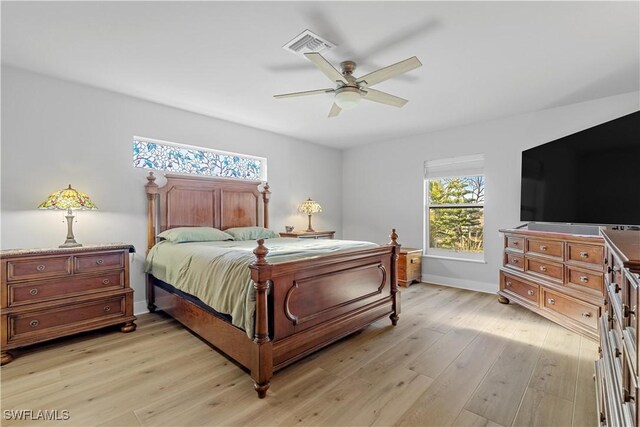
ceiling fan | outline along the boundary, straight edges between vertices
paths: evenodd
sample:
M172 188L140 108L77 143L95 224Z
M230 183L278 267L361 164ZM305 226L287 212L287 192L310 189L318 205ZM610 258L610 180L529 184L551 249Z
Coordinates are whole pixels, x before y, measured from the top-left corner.
M328 117L335 117L344 109L350 109L356 107L362 99L399 107L404 106L408 101L402 98L370 88L373 85L422 66L421 62L415 56L372 72L356 79L352 74L357 64L353 61L345 61L340 64L341 73L318 52L304 53L311 62L333 82L336 83L336 88L331 88L276 95L274 97L278 99L327 93L334 93L334 102L329 113Z

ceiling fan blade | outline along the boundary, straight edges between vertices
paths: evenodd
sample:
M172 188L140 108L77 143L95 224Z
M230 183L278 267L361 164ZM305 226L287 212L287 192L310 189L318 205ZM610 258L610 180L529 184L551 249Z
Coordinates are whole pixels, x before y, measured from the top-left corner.
M286 98L303 96L319 94L326 93L331 93L335 91L335 90L331 88L326 89L314 90L299 92L283 94L274 95L274 98L280 99L282 98Z
M305 57L306 57L322 72L333 82L342 82L346 84L348 83L344 76L330 63L326 60L323 56L316 52L309 53L305 53Z
M338 115L342 110L338 105L334 103L331 108L328 116L329 118L338 116Z
M363 99L380 103L394 106L399 108L404 106L408 101L408 100L380 91L369 88L366 89L366 94L363 93Z
M423 65L415 56L413 57L389 66L385 67L363 76L357 79L357 83L365 82L369 86L376 84L419 67Z

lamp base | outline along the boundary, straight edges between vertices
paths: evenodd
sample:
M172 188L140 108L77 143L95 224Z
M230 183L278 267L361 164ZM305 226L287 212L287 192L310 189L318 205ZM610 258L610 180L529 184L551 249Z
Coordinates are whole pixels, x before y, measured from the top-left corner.
M59 248L65 248L76 247L80 247L83 245L74 241L75 242L66 242L63 244L59 245Z

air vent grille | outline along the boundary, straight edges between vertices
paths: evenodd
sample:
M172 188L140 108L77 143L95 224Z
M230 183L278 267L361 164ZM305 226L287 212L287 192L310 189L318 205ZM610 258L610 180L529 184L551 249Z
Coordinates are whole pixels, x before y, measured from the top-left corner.
M303 55L304 53L315 52L322 52L334 48L336 45L309 30L305 30L300 34L283 46L284 49L297 55Z

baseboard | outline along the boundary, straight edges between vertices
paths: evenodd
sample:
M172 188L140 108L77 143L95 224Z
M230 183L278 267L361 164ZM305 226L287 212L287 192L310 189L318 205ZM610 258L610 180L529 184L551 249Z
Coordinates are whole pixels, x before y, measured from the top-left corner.
M137 301L135 302L134 303L134 315L139 315L144 314L149 312L146 301Z
M498 290L498 278L495 283L489 283L471 280L447 277L429 274L423 274L421 278L422 282L431 283L439 285L476 291L486 293L495 294Z

